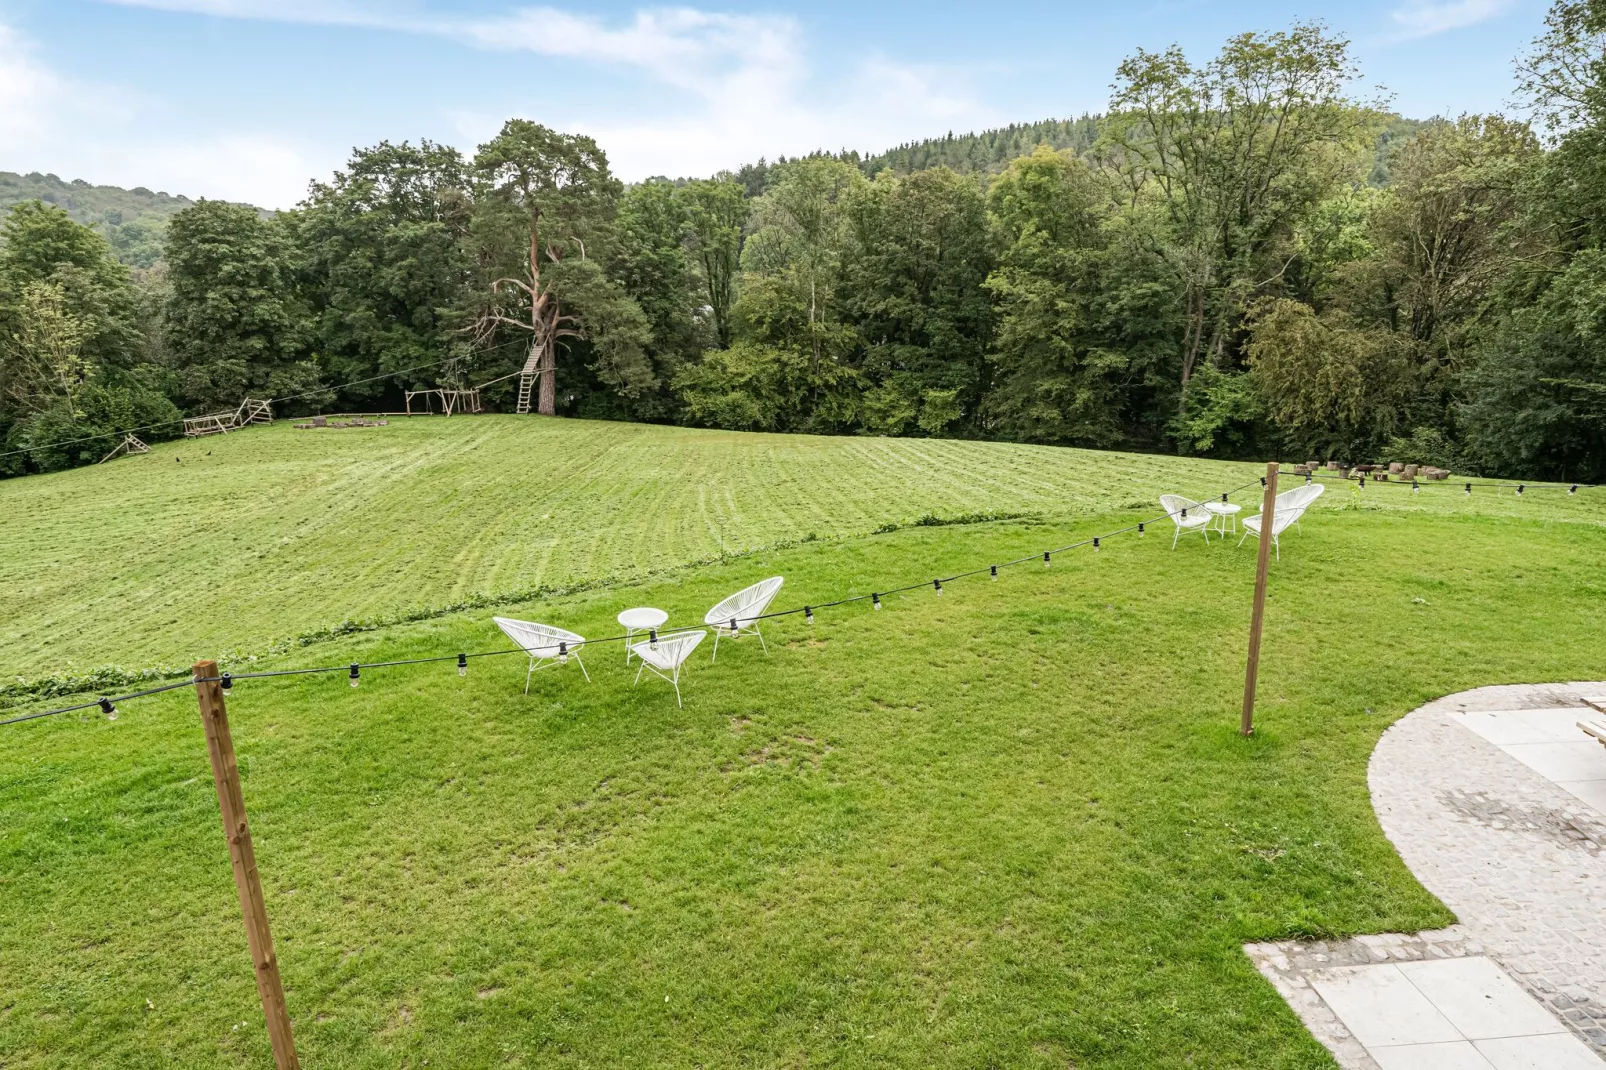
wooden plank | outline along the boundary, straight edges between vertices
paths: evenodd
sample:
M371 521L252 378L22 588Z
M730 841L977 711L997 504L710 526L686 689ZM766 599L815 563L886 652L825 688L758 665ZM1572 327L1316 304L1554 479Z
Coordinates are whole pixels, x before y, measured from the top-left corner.
M193 670L207 746L258 989L278 1070L300 1070L254 853L223 694L218 678L218 665L213 660L195 663Z
M1246 737L1252 734L1255 699L1256 694L1270 551L1274 534L1275 509L1279 466L1277 462L1269 462L1266 468L1257 563L1245 684L1241 716L1240 733Z

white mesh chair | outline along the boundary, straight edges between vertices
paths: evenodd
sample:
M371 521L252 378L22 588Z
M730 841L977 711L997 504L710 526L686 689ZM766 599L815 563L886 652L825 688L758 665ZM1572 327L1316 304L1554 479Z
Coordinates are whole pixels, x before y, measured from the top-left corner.
M1325 485L1312 483L1299 486L1288 492L1291 505L1296 510L1294 522L1296 529L1302 533L1300 522L1303 512L1318 498L1325 492Z
M564 664L570 656L578 663L585 678L589 683L589 676L579 656L579 651L585 642L584 638L574 633L548 625L493 616L494 622L504 634L529 655L525 691L527 695L531 676L537 669Z
M656 641L649 640L631 644L630 649L641 661L634 683L639 683L643 671L649 671L672 683L677 697L677 707L683 706L678 686L678 678L684 664L706 635L706 630L697 629L658 636Z
M733 640L745 632L758 636L762 648L767 655L767 647L760 632L757 619L763 615L778 593L784 581L783 577L776 576L764 580L727 597L709 610L705 617L705 624L714 627L715 641L712 661L717 660L718 643L722 633Z
M1167 494L1160 497L1160 503L1176 526L1173 541L1174 550L1181 534L1191 531L1198 531L1208 544L1208 530L1213 515L1202 504L1178 495Z
M1317 483L1297 487L1288 491L1281 492L1275 496L1274 515L1270 536L1279 561L1280 557L1279 535L1298 523L1303 513L1325 490L1325 485ZM1239 545L1250 536L1262 537L1263 513L1243 520L1244 532Z

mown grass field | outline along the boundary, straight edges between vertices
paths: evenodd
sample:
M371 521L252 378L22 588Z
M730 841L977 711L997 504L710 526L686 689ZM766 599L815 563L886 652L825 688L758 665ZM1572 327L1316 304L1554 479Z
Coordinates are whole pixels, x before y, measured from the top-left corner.
M9 677L78 672L112 663L131 668L179 664L226 651L255 654L300 633L463 602L591 582L617 581L802 538L866 534L885 524L980 513L1084 514L1153 499L1179 482L1201 494L1240 478L1247 466L1084 451L946 441L743 434L611 423L484 416L393 421L387 428L299 431L286 422L223 437L159 445L152 453L101 466L0 483L0 515L5 517L5 552L0 554L0 672Z
M767 658L750 639L694 660L679 710L666 684L632 683L616 647L587 649L588 685L574 666L540 674L525 697L521 659L481 659L462 680L450 665L370 670L356 691L339 675L240 683L230 707L256 843L304 1065L326 1067L645 1066L1331 1067L1331 1061L1239 951L1244 940L1432 927L1450 918L1402 867L1371 814L1364 773L1374 741L1391 720L1433 696L1485 683L1605 677L1598 638L1606 618L1606 509L1586 498L1368 489L1361 503L1339 487L1287 539L1271 583L1257 736L1235 735L1254 552L1189 538L1173 553L1166 528L947 588L772 624ZM193 696L182 691L126 705L118 719L59 718L0 729L0 1057L8 1067L263 1066L269 1059ZM606 636L624 606L656 604L687 625L729 590L775 572L788 577L781 604L816 603L1057 546L1153 513L1123 509L1128 487L1086 488L1089 512L831 538L510 608L508 612ZM485 609L320 642L264 663L276 667L403 658L502 645ZM932 512L917 469L901 492L909 513ZM810 517L801 484L790 491L792 515Z

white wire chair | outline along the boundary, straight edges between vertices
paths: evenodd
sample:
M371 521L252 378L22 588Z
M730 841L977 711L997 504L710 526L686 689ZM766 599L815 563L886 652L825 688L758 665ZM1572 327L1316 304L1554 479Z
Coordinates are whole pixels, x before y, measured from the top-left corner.
M494 616L493 621L505 635L529 655L525 689L528 694L531 675L538 669L564 664L571 656L579 664L584 677L589 684L589 675L578 655L586 640L577 634L548 625Z
M1311 483L1296 487L1285 493L1289 495L1288 501L1295 511L1294 520L1294 527L1302 533L1301 519L1304 511L1325 492L1326 486L1321 484Z
M677 707L683 707L678 684L678 679L685 662L707 634L703 628L660 635L656 640L649 640L631 644L630 648L641 661L633 685L639 682L643 671L650 671L661 678L671 682L677 696Z
M784 577L777 576L766 579L733 594L718 603L705 614L705 625L713 626L715 638L712 662L717 660L718 643L722 633L734 640L744 633L757 635L764 653L768 651L758 626L758 621L776 596L784 582Z
M1160 503L1176 526L1173 541L1174 550L1182 534L1191 531L1199 531L1208 545L1208 536L1212 515L1202 504L1178 495L1166 494L1160 496Z
M1298 525L1303 513L1325 490L1325 485L1318 483L1297 486L1289 491L1281 492L1275 496L1274 513L1270 537L1280 562L1280 547L1279 536L1291 526ZM1252 535L1260 539L1264 513L1243 520L1244 534L1239 544Z

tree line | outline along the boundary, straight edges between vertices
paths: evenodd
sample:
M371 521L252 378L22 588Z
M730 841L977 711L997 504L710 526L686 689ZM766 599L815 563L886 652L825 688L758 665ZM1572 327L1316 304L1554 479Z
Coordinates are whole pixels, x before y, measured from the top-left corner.
M1606 0L1559 0L1519 67L1530 113L1405 122L1361 96L1349 43L1317 23L1232 38L1212 60L1141 50L1119 65L1107 114L1057 126L1055 141L995 166L993 158L1033 127L904 147L878 158L824 153L702 179L621 184L594 140L514 119L471 157L430 141L363 148L295 209L267 217L247 207L201 200L170 218L159 263L134 279L101 237L43 202L17 204L3 224L0 268L0 423L9 474L89 462L111 447L117 430L235 406L241 397L302 395L307 410L363 411L393 405L401 387L473 386L536 364L541 413L749 430L966 437L1205 454L1413 461L1496 475L1606 481L1606 155ZM516 379L486 388L489 407L511 409Z

